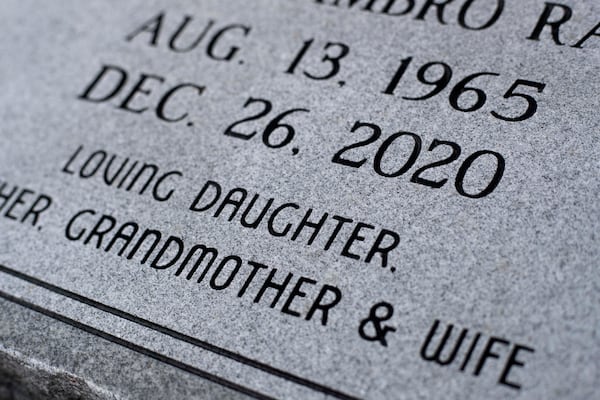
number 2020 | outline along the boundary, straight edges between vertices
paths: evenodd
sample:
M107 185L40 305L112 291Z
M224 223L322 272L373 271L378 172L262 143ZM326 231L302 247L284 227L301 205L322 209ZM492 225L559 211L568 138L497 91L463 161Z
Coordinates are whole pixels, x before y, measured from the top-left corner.
M480 150L467 157L459 167L455 177L455 188L460 195L475 199L484 197L492 193L498 186L503 176L505 167L505 158L500 154L490 150ZM381 143L373 158L373 169L380 176L391 178L398 177L410 171L417 161L422 152L422 140L420 136L412 132L400 131L389 136ZM458 160L461 154L461 148L457 143L434 139L428 147L428 151L434 151L439 148L446 147L450 149L450 155L418 168L412 175L410 182L434 188L440 188L446 185L448 179L433 180L422 177L425 172L442 166L451 164ZM344 147L333 156L332 162L346 166L356 168L362 167L368 160L367 158L352 159L345 155L348 151L373 144L382 136L382 129L377 125L372 123L357 121L352 128L351 133L360 130L368 130L372 133L367 138ZM468 192L465 188L465 178L473 163L485 156L489 156L495 159L496 166L491 178L485 187L477 192ZM407 140L412 143L412 149L409 156L402 161L402 165L392 170L384 170L383 159L392 144L401 140Z

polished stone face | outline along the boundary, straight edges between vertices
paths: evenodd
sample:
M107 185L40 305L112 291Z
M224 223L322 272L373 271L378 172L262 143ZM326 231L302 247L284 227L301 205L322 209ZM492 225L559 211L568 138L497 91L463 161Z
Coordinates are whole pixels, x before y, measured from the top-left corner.
M592 399L600 387L599 326L600 134L600 5L595 1L412 1L242 0L62 1L4 0L0 13L0 291L0 398L103 398L494 399Z

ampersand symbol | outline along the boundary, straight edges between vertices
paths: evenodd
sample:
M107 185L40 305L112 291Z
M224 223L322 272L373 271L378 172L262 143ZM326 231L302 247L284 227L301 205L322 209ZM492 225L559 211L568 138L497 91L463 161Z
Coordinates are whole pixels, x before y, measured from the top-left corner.
M381 322L389 320L393 315L394 310L392 305L386 302L380 302L371 307L369 317L361 321L359 328L359 335L364 339L368 341L379 341L382 345L387 347L386 335L390 332L396 331L396 328L389 326L382 326ZM365 328L368 325L372 325L374 333L370 335ZM381 309L384 309L383 314L377 312Z

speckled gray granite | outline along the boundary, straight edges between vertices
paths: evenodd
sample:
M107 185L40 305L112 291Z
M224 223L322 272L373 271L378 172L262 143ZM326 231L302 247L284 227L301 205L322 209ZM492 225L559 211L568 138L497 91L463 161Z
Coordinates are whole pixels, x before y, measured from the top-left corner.
M447 9L423 9L428 1L372 1L248 0L53 1L3 0L0 9L0 382L0 399L69 399L591 399L600 397L600 26L599 1L486 0L448 2ZM144 163L157 167L148 185L132 181ZM564 18L555 44L551 25L536 25L540 17L556 24ZM500 3L505 6L490 28L480 28ZM185 33L176 41L169 40L179 28ZM221 199L210 204L219 184ZM367 142L340 153L343 148L360 141ZM152 246L152 231L162 236ZM418 168L446 159L424 171ZM252 199L256 208L244 214Z
M70 327L17 305L2 300L0 307L3 322L0 326L2 345L0 349L0 398L14 400L51 399L79 399L108 400L131 398L193 398L244 399L248 397L179 371L162 363L129 351L118 345L97 338L75 328Z

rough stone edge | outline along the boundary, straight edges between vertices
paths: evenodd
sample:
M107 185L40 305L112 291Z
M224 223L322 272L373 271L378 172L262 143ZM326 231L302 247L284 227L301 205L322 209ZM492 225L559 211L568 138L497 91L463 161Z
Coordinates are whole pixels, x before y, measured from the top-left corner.
M65 371L6 348L0 344L0 400L121 400L118 396L92 383Z

